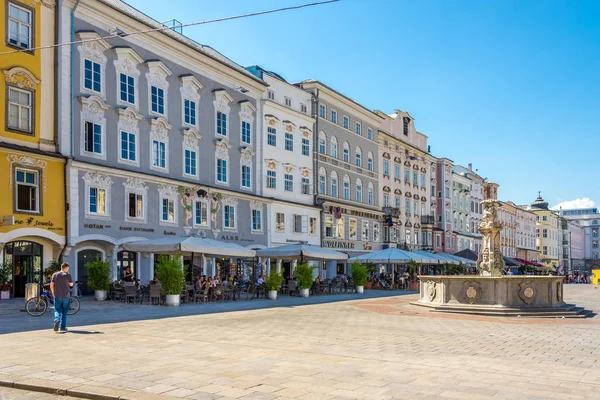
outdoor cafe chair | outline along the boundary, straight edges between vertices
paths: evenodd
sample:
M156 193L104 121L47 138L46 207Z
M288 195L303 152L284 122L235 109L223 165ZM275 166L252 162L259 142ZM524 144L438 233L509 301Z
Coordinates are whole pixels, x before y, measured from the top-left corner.
M128 302L132 298L134 303L141 298L139 293L138 292L138 288L134 286L125 286L125 301Z
M160 305L161 301L161 285L151 285L149 291L150 304L153 304L153 299L157 299L157 305Z

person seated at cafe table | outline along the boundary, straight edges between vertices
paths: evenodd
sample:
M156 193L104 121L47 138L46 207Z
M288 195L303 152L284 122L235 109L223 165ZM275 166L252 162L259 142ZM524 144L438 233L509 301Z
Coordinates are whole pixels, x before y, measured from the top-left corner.
M159 284L159 281L157 277L155 275L154 278L150 281L150 285L155 285Z
M133 275L131 269L131 267L127 266L123 272L123 281L128 282L133 282Z
M262 274L259 274L257 281L257 284L260 285L264 284L265 281L264 280L262 276Z
M219 282L218 274L217 276L216 274L212 280L214 284L215 285L219 284L220 280Z

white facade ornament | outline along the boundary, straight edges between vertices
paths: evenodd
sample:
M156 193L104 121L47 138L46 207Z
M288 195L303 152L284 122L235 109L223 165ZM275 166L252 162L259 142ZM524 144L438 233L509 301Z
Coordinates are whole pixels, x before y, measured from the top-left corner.
M136 78L140 76L140 72L137 65L143 63L143 59L132 49L127 47L119 47L114 49L117 54L118 59L114 61L114 63L117 73L123 73L127 75L132 76Z
M276 169L279 164L280 164L279 161L272 159L265 159L265 161L267 168L272 169Z
M197 151L199 143L201 136L195 128L190 128L186 129L183 129L181 132L183 136L183 146L184 150Z
M42 169L41 177L43 186L43 191L46 192L46 175L43 170L48 166L46 161L27 156L21 156L14 154L8 154L7 159L9 163L9 185L8 187L11 191L13 184L13 164L21 165L36 168Z
M283 123L286 132L294 132L296 129L296 125L292 122L288 120L284 120Z
M213 103L216 111L219 111L227 115L230 111L230 104L234 99L226 90L222 89L217 89L213 91L214 99Z
M201 97L199 93L204 87L195 77L190 75L182 76L181 75L180 79L182 83L180 90L183 98L199 102Z
M155 118L151 118L150 121L151 128L150 129L151 138L165 142L169 141L168 140L168 135L169 131L172 127L167 121L164 117L159 117Z
M138 122L143 118L133 107L129 107L124 109L120 107L117 111L119 116L119 130L123 130L130 133L136 133L139 131L139 127Z
M109 109L109 105L105 103L103 99L95 95L92 95L87 97L81 96L80 101L82 105L82 117L84 120L98 124L103 124L105 120L105 111Z
M241 147L240 150L241 155L240 160L242 165L248 166L252 164L252 162L253 158L256 153L255 152L251 146L247 146L245 147Z
M102 65L106 65L107 61L107 56L103 53L111 47L105 40L100 40L101 36L94 32L81 32L76 34L76 39L83 42L77 46L77 48L80 54L80 58L84 58Z
M147 192L148 188L143 180L135 178L129 177L127 181L123 183L123 186L127 189Z
M257 109L256 108L250 101L244 100L239 103L240 105L240 110L239 112L240 120L245 121L252 123L254 120L254 113L255 113Z
M224 159L228 159L229 155L229 151L232 147L232 146L227 138L223 138L225 139L215 139L214 141L216 148L216 157L219 158Z
M178 187L174 185L164 184L159 184L157 187L158 193L159 191L160 196L164 197L173 198L177 198L179 194Z
M253 200L251 200L249 204L251 210L261 210L262 212L264 205L264 203L259 201Z
M294 171L295 167L293 164L289 163L284 163L283 165L284 169L288 174Z
M56 4L56 0L15 0L18 2L27 6L34 8L41 2L45 7L50 8L54 8Z
M31 72L24 68L20 67L14 67L8 70L3 70L7 84L14 85L22 89L35 90L37 85L40 83L40 80L35 77Z
M109 187L113 184L111 177L107 175L102 174L95 171L88 171L82 178L88 186L98 186Z
M222 204L225 206L226 205L230 206L237 207L238 203L238 198L230 196L223 196L222 200Z

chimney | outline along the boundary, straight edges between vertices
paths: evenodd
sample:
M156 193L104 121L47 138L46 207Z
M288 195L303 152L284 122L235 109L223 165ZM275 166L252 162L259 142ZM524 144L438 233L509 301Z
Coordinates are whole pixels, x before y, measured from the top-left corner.
M472 163L468 163L468 170L471 171L472 171Z

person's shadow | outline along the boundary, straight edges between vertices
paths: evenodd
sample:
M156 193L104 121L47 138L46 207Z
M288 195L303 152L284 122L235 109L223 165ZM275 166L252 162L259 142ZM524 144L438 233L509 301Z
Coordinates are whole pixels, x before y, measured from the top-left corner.
M85 335L104 334L104 332L94 331L76 330L68 330L67 333L80 334Z

